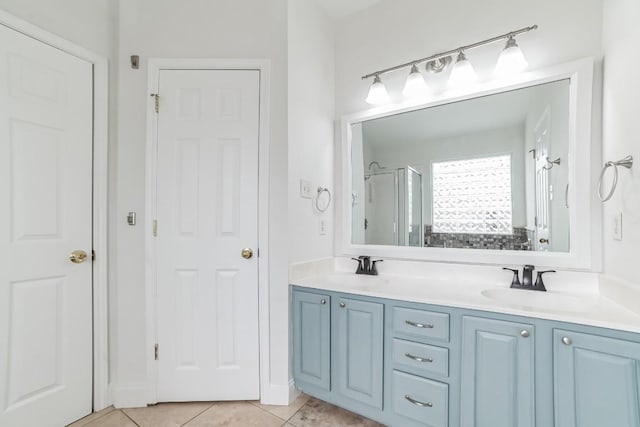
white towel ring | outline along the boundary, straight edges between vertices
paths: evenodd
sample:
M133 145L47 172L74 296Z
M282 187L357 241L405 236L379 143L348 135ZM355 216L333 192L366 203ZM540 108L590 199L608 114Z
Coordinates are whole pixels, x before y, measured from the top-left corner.
M633 166L633 159L630 155L618 161L610 161L606 162L603 168L599 178L598 187L598 195L601 201L605 202L611 199L616 189L618 181L618 165L629 169ZM602 194L603 179L607 169L612 167L614 171L613 183L610 190L606 197Z
M328 209L331 203L332 199L331 193L329 189L324 187L318 187L317 192L315 199L315 207L318 212L323 213ZM328 196L328 200L326 204L323 208L320 207L319 202L322 195L322 194L326 192Z

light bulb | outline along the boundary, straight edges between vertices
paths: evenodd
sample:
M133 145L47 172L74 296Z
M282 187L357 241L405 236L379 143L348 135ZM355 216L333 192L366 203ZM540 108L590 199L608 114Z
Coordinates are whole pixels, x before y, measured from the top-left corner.
M373 82L371 86L367 97L366 102L373 105L379 105L387 103L389 99L388 93L385 86L378 75L376 75Z
M413 64L410 72L406 80L404 88L402 93L406 97L418 97L426 94L427 90L427 86L425 81L417 66Z
M478 78L472 65L461 50L453 67L449 80L449 85L456 86L460 87L468 85L474 82Z
M526 69L528 65L523 53L513 37L509 37L504 48L499 57L495 69L495 73L499 75L506 75L518 73Z

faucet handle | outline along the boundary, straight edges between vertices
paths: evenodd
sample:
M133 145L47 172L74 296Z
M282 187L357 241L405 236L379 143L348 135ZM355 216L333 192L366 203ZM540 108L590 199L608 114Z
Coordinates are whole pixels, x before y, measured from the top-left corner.
M554 273L557 271L553 270L548 270L544 271L538 271L537 274L536 283L535 281L534 287L538 289L539 290L546 291L546 288L543 281L543 274L548 273Z
M376 268L376 263L385 261L381 259L377 259L379 260L373 260L371 261L370 274L373 275L378 275L377 266Z
M355 274L363 274L364 272L363 267L363 263L361 257L357 258L350 258L353 260L358 262L358 264L357 269Z
M514 269L503 267L503 270L513 271L513 276L512 280L511 287L520 287L521 285L519 278L519 271L518 269Z

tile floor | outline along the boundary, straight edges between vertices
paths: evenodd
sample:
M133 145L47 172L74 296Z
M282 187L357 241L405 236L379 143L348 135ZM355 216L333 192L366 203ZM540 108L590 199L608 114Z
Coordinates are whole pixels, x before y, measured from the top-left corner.
M220 426L231 427L335 427L339 426L358 427L384 427L380 424L306 395L302 395L288 406L280 406L262 405L257 402L203 402L181 403L163 403L145 408L117 409L111 407L90 415L70 425L69 427L146 427L216 427Z

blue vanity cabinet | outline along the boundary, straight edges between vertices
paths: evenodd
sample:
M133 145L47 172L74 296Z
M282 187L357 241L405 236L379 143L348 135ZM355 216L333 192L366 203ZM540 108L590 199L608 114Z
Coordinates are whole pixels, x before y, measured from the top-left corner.
M640 334L543 319L335 292L294 286L292 296L294 356L293 370L296 387L313 396L393 427L640 427Z
M640 343L602 336L559 329L554 329L553 337L554 369L554 393L555 427L600 427L604 426L627 427L640 427Z
M534 350L534 327L530 324L468 316L463 316L462 326L461 391L461 425L468 427L535 427L535 405L534 382L535 369Z
M330 318L331 304L331 297L327 294L294 290L292 299L293 305L293 332L294 350L293 365L294 377L298 383L303 383L317 390L330 390L331 368L330 358L331 354Z
M384 304L351 298L337 297L333 302L336 313L337 325L335 329L336 346L335 359L335 376L336 392L348 399L363 403L382 411L383 389L383 348Z

